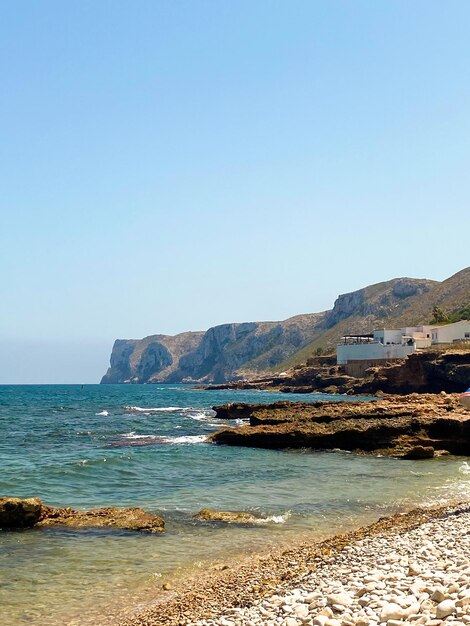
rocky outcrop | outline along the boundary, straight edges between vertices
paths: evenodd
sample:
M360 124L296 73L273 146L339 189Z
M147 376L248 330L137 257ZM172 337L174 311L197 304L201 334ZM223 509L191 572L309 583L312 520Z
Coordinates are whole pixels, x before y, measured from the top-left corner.
M379 283L356 291L338 296L334 304L333 310L329 313L324 325L329 328L348 318L355 316L364 318L371 317L378 319L384 319L397 312L397 308L407 308L411 297L421 295L428 292L436 283L430 280L423 279L399 278L383 283Z
M220 511L204 508L194 515L194 518L199 520L221 522L229 524L258 524L261 519L250 513L241 511Z
M100 383L133 383L156 382L166 382L179 368L180 359L198 348L204 336L204 332L187 332L175 336L153 335L140 340L125 340L119 339L115 341L110 358L110 367Z
M35 525L40 520L42 509L42 504L40 498L31 498L23 499L15 497L0 497L0 529L14 529L29 528Z
M44 527L56 526L58 525L78 528L89 527L110 527L124 530L143 531L153 533L159 533L164 531L164 522L163 518L157 515L146 512L140 508L124 508L110 507L94 509L86 511L77 510L70 508L54 508L43 505L40 519L37 525Z
M143 531L153 533L164 532L164 521L162 517L146 512L140 508L121 508L111 507L95 509L85 511L68 508L56 508L44 505L39 498L30 498L24 499L13 497L0 497L0 529L7 530L29 528L33 527L65 526L78 528L91 527L108 527L126 530Z
M219 382L229 380L262 370L269 370L310 341L314 335L319 322L325 315L321 313L297 316L281 322L254 322L234 324L225 324L211 328L207 332L185 333L173 337L161 335L150 336L142 340L117 340L114 345L107 374L102 379L101 383L150 383L173 382Z
M366 370L364 378L356 378L345 374L340 366L335 366L335 357L322 357L310 358L306 365L293 368L281 376L272 376L217 385L206 386L205 389L258 389L291 393L308 393L317 392L337 394L375 394L379 392L399 394L419 393L438 393L443 391L449 393L461 392L469 386L470 378L470 347L466 349L430 350L413 354L405 359Z
M323 401L308 403L283 402L266 405L226 405L221 409L216 406L217 414L225 420L232 409L236 418L242 416L249 420L249 424L236 428L226 428L210 436L211 442L219 444L280 449L287 448L338 449L411 458L427 458L443 451L459 455L470 455L470 412L466 412L458 401L458 395L438 394L414 394L404 397L389 396L381 400L330 403Z
M352 387L354 392L374 392L379 389L388 393L409 393L413 392L436 393L441 391L452 392L462 392L469 386L470 378L470 349L466 351L449 349L448 351L428 351L411 355L405 360L382 367L371 368L366 372L367 376L363 379L355 382Z

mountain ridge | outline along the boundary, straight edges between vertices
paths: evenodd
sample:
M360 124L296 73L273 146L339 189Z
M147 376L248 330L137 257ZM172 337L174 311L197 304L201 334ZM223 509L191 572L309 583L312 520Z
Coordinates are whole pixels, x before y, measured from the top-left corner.
M331 310L297 315L282 321L230 323L214 326L205 331L188 331L173 336L158 334L135 340L119 339L115 341L110 358L110 366L100 383L177 383L181 382L220 383L259 375L264 372L280 371L306 361L316 351L332 351L342 334L369 332L375 328L419 325L431 322L433 307L437 306L451 311L470 303L470 266L441 282L432 280L401 277L378 283L338 296Z

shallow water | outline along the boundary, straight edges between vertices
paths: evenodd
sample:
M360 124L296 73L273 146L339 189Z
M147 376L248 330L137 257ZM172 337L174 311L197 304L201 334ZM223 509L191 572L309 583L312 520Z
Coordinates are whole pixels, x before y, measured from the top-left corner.
M166 534L156 536L104 529L87 530L47 529L0 534L0 608L4 624L105 624L112 616L111 608L147 599L150 590L188 566L196 567L238 552L261 550L272 544L311 533L319 537L363 524L388 513L423 503L437 503L466 498L470 482L470 469L463 458L445 457L421 462L359 456L342 452L281 451L215 446L204 443L205 436L224 424L216 420L210 406L230 401L272 402L277 399L315 400L320 396L275 394L251 391L199 391L186 386L8 386L0 387L0 494L41 497L48 504L81 508L110 505L139 506L165 516ZM225 526L194 521L192 515L202 507L255 511L267 521L255 527Z

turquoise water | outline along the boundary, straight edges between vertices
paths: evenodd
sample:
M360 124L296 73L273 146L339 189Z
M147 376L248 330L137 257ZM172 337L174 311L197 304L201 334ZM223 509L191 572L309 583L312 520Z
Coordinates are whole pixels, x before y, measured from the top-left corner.
M47 504L80 508L111 505L138 506L164 515L167 530L164 535L152 536L112 530L39 529L0 533L0 612L5 624L90 624L110 624L123 606L146 601L164 581L189 568L206 567L208 563L241 552L257 550L310 533L320 537L365 523L385 514L420 503L433 503L467 497L469 475L465 459L448 457L420 462L358 456L341 452L279 451L215 446L205 443L205 437L225 423L216 420L210 406L231 401L271 402L277 399L314 400L319 396L275 394L252 391L200 391L183 385L139 386L0 386L0 495L40 496ZM266 521L253 528L224 526L194 521L193 514L203 507L254 511Z

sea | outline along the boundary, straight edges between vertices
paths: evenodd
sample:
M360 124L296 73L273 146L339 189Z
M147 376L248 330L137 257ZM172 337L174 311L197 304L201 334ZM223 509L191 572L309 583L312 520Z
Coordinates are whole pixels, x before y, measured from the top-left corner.
M211 445L206 436L222 427L235 425L216 419L212 406L234 401L266 403L282 399L313 401L320 399L340 402L351 397L316 394L286 394L255 391L199 390L187 385L42 385L38 386L0 386L0 495L27 497L38 496L48 505L86 509L107 506L136 506L162 515L166 523L165 534L149 534L110 529L50 528L0 532L0 622L5 625L109 625L136 608L145 608L161 592L162 585L237 557L267 550L306 538L318 539L355 528L387 515L421 505L434 505L468 498L470 487L470 459L448 456L429 460L409 461L353 454L342 451L271 450ZM203 507L254 512L260 519L259 525L243 526L197 521L193 515Z

